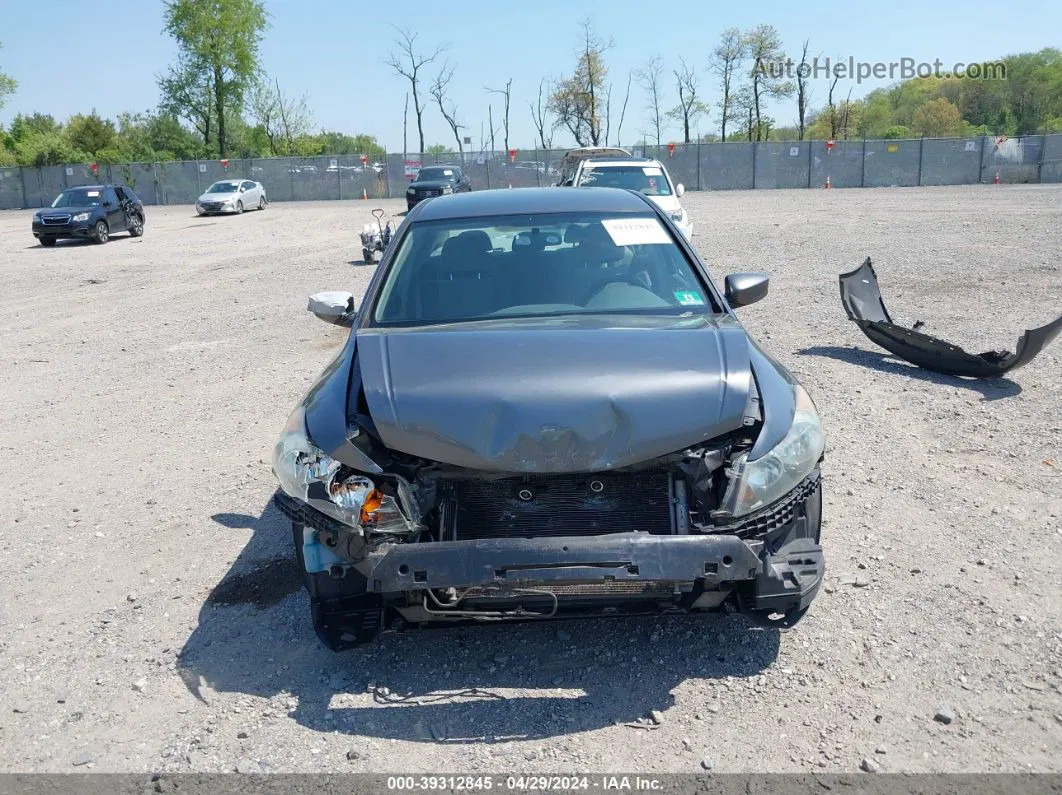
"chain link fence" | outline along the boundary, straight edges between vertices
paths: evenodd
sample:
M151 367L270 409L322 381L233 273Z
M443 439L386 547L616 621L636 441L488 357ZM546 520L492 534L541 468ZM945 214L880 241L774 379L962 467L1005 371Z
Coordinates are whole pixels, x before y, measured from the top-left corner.
M989 183L1062 183L1062 135L1035 135L1011 138L988 136L942 139L733 142L628 147L634 155L661 159L674 179L690 190L849 187L895 187ZM0 167L0 209L47 207L64 188L107 181L132 187L146 204L191 204L215 181L231 177L261 181L271 201L401 198L416 171L423 165L459 164L470 178L474 190L555 185L564 150L529 150L510 152L460 152L413 154L386 154L377 158L362 155L186 161L100 165L74 164L40 167Z

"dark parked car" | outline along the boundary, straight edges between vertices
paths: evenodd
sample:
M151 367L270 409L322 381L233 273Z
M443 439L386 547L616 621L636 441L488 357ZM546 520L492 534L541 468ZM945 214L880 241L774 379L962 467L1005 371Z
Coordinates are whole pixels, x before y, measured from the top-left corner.
M470 178L462 172L462 168L455 166L445 165L421 168L407 189L406 195L407 203L407 209L412 209L416 204L424 199L454 193L470 192L472 190Z
M647 612L733 610L770 626L791 626L806 612L822 581L820 462L825 440L814 404L806 391L747 335L733 311L767 295L766 274L731 274L718 290L697 254L663 211L639 193L609 188L532 188L439 198L413 209L387 249L358 309L350 292L311 295L310 309L324 320L353 328L346 344L291 415L274 451L278 506L292 521L296 557L305 573L316 633L333 650L368 641L384 628L470 621L498 621Z
M57 197L49 208L37 211L33 216L32 233L44 247L54 246L58 239L71 238L90 239L97 243L106 243L114 233L128 231L133 238L143 236L145 216L142 202L130 188L123 186L99 185L68 188Z

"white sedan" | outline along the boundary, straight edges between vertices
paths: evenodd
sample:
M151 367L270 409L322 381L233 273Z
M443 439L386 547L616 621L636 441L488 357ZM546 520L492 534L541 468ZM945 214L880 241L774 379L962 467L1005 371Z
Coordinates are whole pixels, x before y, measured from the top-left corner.
M267 202L265 190L261 183L249 180L232 179L215 182L197 200L195 205L197 213L201 215L217 213L233 213L240 214L246 209L265 209Z

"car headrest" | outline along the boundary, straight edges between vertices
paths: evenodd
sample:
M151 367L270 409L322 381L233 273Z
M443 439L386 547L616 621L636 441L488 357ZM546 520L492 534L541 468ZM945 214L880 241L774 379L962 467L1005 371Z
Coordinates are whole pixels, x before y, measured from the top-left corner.
M615 243L607 230L599 223L593 223L584 228L580 242L580 250L585 250L588 255L605 262L612 262L621 259L624 251Z
M491 251L493 246L489 235L481 230L468 230L454 237L450 238L444 243L441 254L446 259L471 257Z

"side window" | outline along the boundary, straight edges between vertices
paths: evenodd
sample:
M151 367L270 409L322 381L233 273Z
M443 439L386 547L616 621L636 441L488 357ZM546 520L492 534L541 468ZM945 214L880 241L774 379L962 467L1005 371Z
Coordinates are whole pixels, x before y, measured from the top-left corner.
M127 187L123 188L126 198L130 201L134 203L139 203L139 198L134 192L134 191Z
M105 191L102 197L102 203L109 203L116 205L118 202L117 196L114 189L109 188L105 190Z
M128 197L126 192L124 188L120 187L116 187L115 190L119 201L126 201Z
M253 183L249 181L245 181L242 183L242 187L246 190L250 190L254 188L254 183Z

